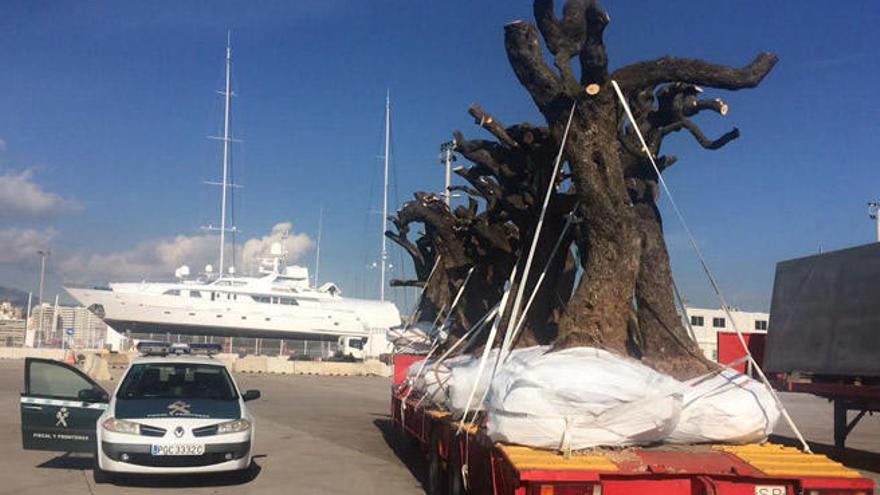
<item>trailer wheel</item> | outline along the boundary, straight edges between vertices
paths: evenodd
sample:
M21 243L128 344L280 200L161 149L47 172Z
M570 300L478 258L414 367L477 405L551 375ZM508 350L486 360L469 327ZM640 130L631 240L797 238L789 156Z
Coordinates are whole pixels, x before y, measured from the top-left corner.
M448 448L447 475L446 481L447 495L467 495L461 470L462 466L461 462L460 445L458 441L454 441Z
M443 461L440 452L440 441L438 432L436 429L432 431L428 455L428 495L446 495L446 474L443 468Z

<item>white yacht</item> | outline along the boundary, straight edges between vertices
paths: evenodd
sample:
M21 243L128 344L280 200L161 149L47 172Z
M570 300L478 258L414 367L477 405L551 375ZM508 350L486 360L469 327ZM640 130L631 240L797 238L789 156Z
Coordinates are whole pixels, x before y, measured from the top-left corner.
M401 325L400 313L394 304L384 301L385 240L383 235L382 268L382 301L343 298L339 289L332 282L316 287L310 286L307 268L287 265L284 246L276 243L272 248L272 258L261 260L257 276L240 276L235 273L234 261L229 267L225 267L226 235L237 230L227 224L227 194L234 185L229 182L229 144L235 140L230 136L231 62L231 44L227 43L226 53L225 104L223 136L215 138L223 142L222 182L215 183L222 187L220 228L208 227L219 232L219 269L215 274L212 265L206 266L205 274L194 279L189 279L189 268L184 266L176 270L177 281L170 283L110 283L108 288L92 289L64 287L72 296L118 332L176 334L337 341L342 345L343 351L358 357L372 357L391 350L386 331ZM386 142L386 178L388 148Z
M399 326L401 322L397 307L389 302L344 298L334 283L325 283L319 289L309 286L308 269L298 266L281 267L280 258L275 258L270 269L265 262L258 277L226 276L185 280L186 270L178 270L180 281L169 283L112 283L105 289L65 288L73 297L117 331L139 333L211 335L215 336L331 340L347 337L358 339L375 351L381 350L387 330Z

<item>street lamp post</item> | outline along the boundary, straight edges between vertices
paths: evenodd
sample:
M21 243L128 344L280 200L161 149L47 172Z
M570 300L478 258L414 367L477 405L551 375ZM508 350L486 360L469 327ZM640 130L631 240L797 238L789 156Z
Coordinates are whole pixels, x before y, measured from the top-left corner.
M868 202L868 208L869 218L876 220L877 238L877 242L880 242L880 213L880 202Z
M441 144L440 148L441 154L440 162L445 165L445 186L443 194L447 207L450 207L452 194L450 190L451 184L451 163L457 159L453 153L457 144L454 139L452 140Z
M48 249L46 250L38 250L37 253L41 258L41 264L39 284L38 304L40 309L39 316L38 330L37 331L35 346L40 348L40 340L43 335L43 320L44 316L43 295L46 260L51 253Z

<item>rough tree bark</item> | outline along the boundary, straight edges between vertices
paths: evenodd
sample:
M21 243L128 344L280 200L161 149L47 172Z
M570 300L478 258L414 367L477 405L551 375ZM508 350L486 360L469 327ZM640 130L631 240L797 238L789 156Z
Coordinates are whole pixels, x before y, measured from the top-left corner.
M521 20L505 26L505 46L513 71L545 118L552 135L561 138L571 103L577 103L565 154L581 204L584 238L578 240L583 268L582 280L561 320L556 348L590 344L639 357L653 366L683 378L704 372L707 365L686 337L672 297L671 273L653 190L656 177L652 170L645 172L645 160L638 157L640 145L633 146L621 109L609 81L617 80L635 111L639 127L650 134L652 152L657 152L665 135L685 128L707 149L717 149L739 135L737 129L712 142L688 117L707 109L726 114L726 104L696 99L700 85L731 90L756 86L773 67L777 57L764 53L744 68L734 68L692 59L669 57L632 64L610 73L602 35L610 19L595 0L569 0L564 7L562 18L556 18L551 0L535 0L534 11L537 27ZM554 60L555 71L544 61L538 30ZM578 56L581 74L577 80L569 62ZM660 160L664 166L672 160Z
M419 192L416 204L406 203L397 217L391 217L399 232L387 232L387 236L402 246L413 259L417 274L416 281L395 281L396 285L422 285L430 271L427 267L429 257L418 246L431 245L431 253L442 251L435 244L449 246L451 241L431 238L443 232L454 232L468 261L453 263L455 273L436 283L433 279L427 287L420 311L420 320L428 321L436 317L437 311L450 303L459 286L463 263L474 267L474 273L455 312L451 332L452 336L460 336L498 301L514 264L520 264L520 274L525 260L521 238L529 239L533 236L544 196L550 182L558 183L561 177L550 177L558 145L546 129L523 124L506 127L476 104L468 110L476 123L490 133L496 140L466 140L458 130L454 134L455 151L471 163L455 170L469 185L454 187L470 196L467 206L459 206L451 212L441 207L435 196ZM543 283L515 346L551 343L556 337L555 323L573 288L575 269L568 248L570 234L550 263ZM526 294L531 292L576 200L573 194L555 192L536 253L537 267L527 281ZM410 221L427 225L425 235L415 242L408 240ZM431 215L427 215L422 205L430 198ZM441 261L444 270L450 269ZM449 227L438 227L442 222Z
M428 319L451 300L469 267L475 267L475 280L466 292L452 334L459 335L497 301L514 263L522 270L547 187L556 184L536 254L536 264L525 284L528 297L572 208L578 204L578 224L564 239L563 246L549 264L547 279L527 317L527 329L518 345L555 342L554 347L597 346L635 357L678 378L694 377L712 367L685 331L675 305L672 277L657 200L658 173L646 158L610 83L618 81L662 174L677 158L658 155L666 135L685 130L705 149L719 149L740 135L735 128L715 139L708 138L691 118L706 110L724 116L729 108L722 100L702 98L702 86L728 90L756 87L777 63L774 54L762 53L741 69L686 58L668 57L635 63L610 72L603 36L610 19L595 0L568 0L558 18L551 0L534 0L535 25L521 20L505 25L504 40L509 64L547 122L547 128L523 124L506 127L475 104L468 112L495 140L465 140L459 131L455 133L456 151L472 164L455 170L468 184L455 188L471 196L469 203L450 212L436 196L417 192L416 201L404 204L394 221L399 232L387 234L407 251L415 262L418 281L423 282L438 255L443 273L425 287L429 303L421 319ZM564 154L567 171L551 178L552 167L571 109L575 108ZM408 240L409 223L424 223L426 232L414 242ZM575 247L582 277L575 289ZM552 57L552 66L545 61L541 38ZM579 73L570 64L577 56Z

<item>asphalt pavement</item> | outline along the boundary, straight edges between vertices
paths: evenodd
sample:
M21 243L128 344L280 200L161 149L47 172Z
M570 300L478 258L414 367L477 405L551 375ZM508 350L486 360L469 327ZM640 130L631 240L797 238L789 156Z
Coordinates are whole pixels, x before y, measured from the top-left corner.
M369 494L398 495L425 494L420 478L424 472L417 449L392 442L389 415L390 379L370 377L331 377L276 375L234 375L241 389L261 389L262 398L247 404L256 417L254 466L248 477L196 476L160 478L123 478L111 484L96 484L93 479L91 455L59 456L51 452L25 451L21 449L19 398L23 380L23 360L2 360L0 364L0 455L4 466L0 471L0 494L152 494L164 492L182 494ZM412 464L409 468L401 458Z
M22 387L23 360L1 360L0 367L0 455L4 465L0 472L0 494L140 494L164 492L186 494L269 494L274 493L387 495L422 494L425 470L419 451L410 444L394 441L389 418L389 379L367 377L335 377L239 374L234 376L242 389L261 389L262 399L247 403L256 416L255 465L247 477L199 476L160 478L124 478L111 484L95 484L93 477L91 456L59 456L50 452L22 451L21 444L18 396ZM801 394L783 394L783 400L815 451L830 454L832 441L832 408L825 400ZM880 414L865 419L851 433L844 462L880 482ZM793 433L781 424L773 440L795 445Z

